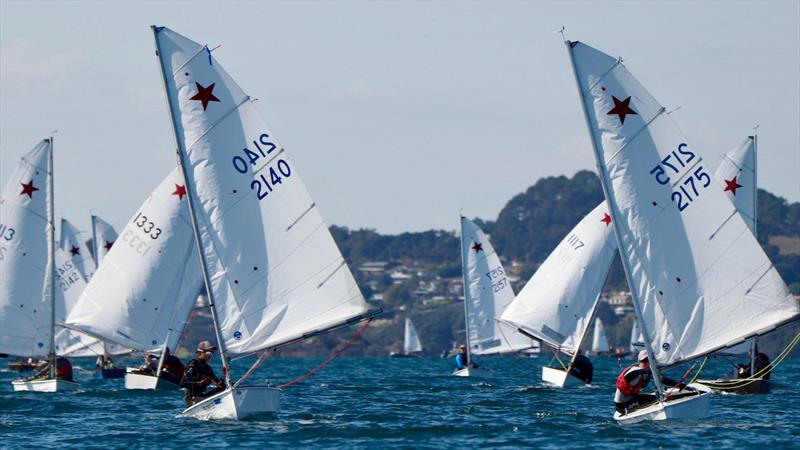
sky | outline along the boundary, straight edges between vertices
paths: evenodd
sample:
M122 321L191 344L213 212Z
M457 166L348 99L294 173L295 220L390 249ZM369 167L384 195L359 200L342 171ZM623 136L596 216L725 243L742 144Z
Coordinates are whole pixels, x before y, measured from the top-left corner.
M220 45L214 56L256 103L271 130L289 154L327 223L357 228L372 228L384 233L458 228L458 214L494 220L507 201L543 177L594 169L595 164L568 56L558 31L564 25L566 36L623 58L627 67L669 111L695 149L716 166L720 154L733 148L759 125L759 186L796 203L800 198L800 2L381 2L45 2L0 0L0 184L5 185L20 156L55 129L56 211L86 230L93 212L121 230L149 194L176 164L173 138L149 25L164 25L210 47Z

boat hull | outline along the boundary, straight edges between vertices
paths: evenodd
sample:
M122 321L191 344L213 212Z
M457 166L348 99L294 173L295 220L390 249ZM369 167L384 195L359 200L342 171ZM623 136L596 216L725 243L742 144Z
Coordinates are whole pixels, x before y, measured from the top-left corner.
M125 377L126 372L125 368L113 367L115 368L105 368L101 370L101 375L103 379L117 379Z
M556 387L566 387L586 384L584 381L577 378L570 374L565 370L560 368L544 367L542 369L542 381L549 385Z
M486 379L491 378L491 371L485 369L479 368L470 367L462 369L458 369L453 372L452 375L458 377L473 377L482 378Z
M240 420L256 414L277 412L280 404L280 389L269 386L243 386L235 388L231 388L203 400L184 410L180 417L189 417L204 420L218 420L222 419L235 420Z
M18 379L12 381L12 384L14 391L45 392L72 391L78 389L78 384L74 382L59 379L31 380Z
M132 390L179 390L180 386L164 379L152 375L134 372L129 372L125 374L125 388Z
M689 386L703 392L709 392L735 394L759 394L768 393L771 388L771 382L762 378L748 378L744 379L735 379L699 380Z
M635 410L624 415L616 411L613 418L622 424L630 424L645 421L680 420L698 420L707 417L709 413L709 394L699 392L691 395L676 398L654 403Z

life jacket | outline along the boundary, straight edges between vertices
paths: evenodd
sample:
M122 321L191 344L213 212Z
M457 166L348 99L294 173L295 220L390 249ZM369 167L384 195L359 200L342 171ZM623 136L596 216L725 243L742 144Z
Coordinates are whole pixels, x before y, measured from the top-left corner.
M626 380L625 375L629 373L631 370L639 368L638 365L634 365L628 367L619 374L616 383L616 387L623 395L628 396L632 396L638 394L644 386L644 382L637 385L632 385Z

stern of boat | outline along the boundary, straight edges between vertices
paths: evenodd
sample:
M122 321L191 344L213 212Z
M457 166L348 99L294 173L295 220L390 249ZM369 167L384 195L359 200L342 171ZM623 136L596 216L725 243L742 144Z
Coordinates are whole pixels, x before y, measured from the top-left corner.
M279 408L280 398L280 389L269 386L241 386L236 388L231 388L201 401L184 410L181 416L194 418L202 420L219 420L223 419L234 420L240 420L252 415L277 412Z
M78 388L78 384L70 381L58 379L34 380L19 379L11 381L14 391L45 392L74 391Z

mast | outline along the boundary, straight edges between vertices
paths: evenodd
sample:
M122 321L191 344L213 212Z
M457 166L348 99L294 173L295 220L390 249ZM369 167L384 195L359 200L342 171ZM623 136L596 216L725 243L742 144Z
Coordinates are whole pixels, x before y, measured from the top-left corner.
M91 220L92 242L93 243L92 248L93 258L97 267L99 267L99 256L97 239L96 228L96 216L93 214L91 214ZM102 340L103 354L103 359L102 361L105 365L105 361L109 354L105 340Z
M222 362L225 381L228 388L232 386L228 361L226 356L224 340L222 338L217 317L214 295L209 274L200 236L193 202L193 191L187 172L184 157L184 143L179 139L175 122L175 112L168 96L167 77L161 58L161 52L157 34L159 30L157 26L151 26L155 43L163 85L165 97L170 115L170 120L176 145L176 150L187 193L187 199L195 242L203 277L204 284L209 300L212 320Z
M757 226L758 220L758 212L757 208L758 204L758 200L757 163L758 154L757 151L757 136L758 124L754 128L754 135L751 137L753 141L753 186L754 190L753 201L754 204L753 209L753 234L758 242ZM750 376L753 377L755 369L757 345L757 335L751 340L750 357L751 355L750 368Z
M630 292L632 297L636 319L639 323L650 365L650 369L657 389L659 399L664 392L664 388L657 365L657 361L650 343L649 334L646 328L639 302L638 294L634 288L635 284L631 274L630 263L622 253L624 248L622 234L617 225L621 223L615 198L612 193L610 181L607 174L603 169L604 157L592 131L589 115L583 90L579 81L577 69L572 52L573 45L571 41L565 40L579 95L586 126L591 138L592 146L596 158L598 173L611 216L619 251Z
M50 346L49 350L50 368L50 379L56 379L55 327L55 272L54 268L55 262L55 252L54 209L54 193L53 170L54 166L53 161L53 145L54 139L52 133L49 139L48 172L48 220L49 224L48 249L48 254L49 262L47 266L49 272L47 276L50 280L48 293L50 304Z
M465 336L465 340L467 352L467 367L469 367L471 360L471 353L469 325L469 310L468 303L469 305L468 293L467 278L466 274L467 266L466 256L464 253L464 229L463 222L464 216L460 214L461 236L461 243L462 275L463 290L464 294Z

